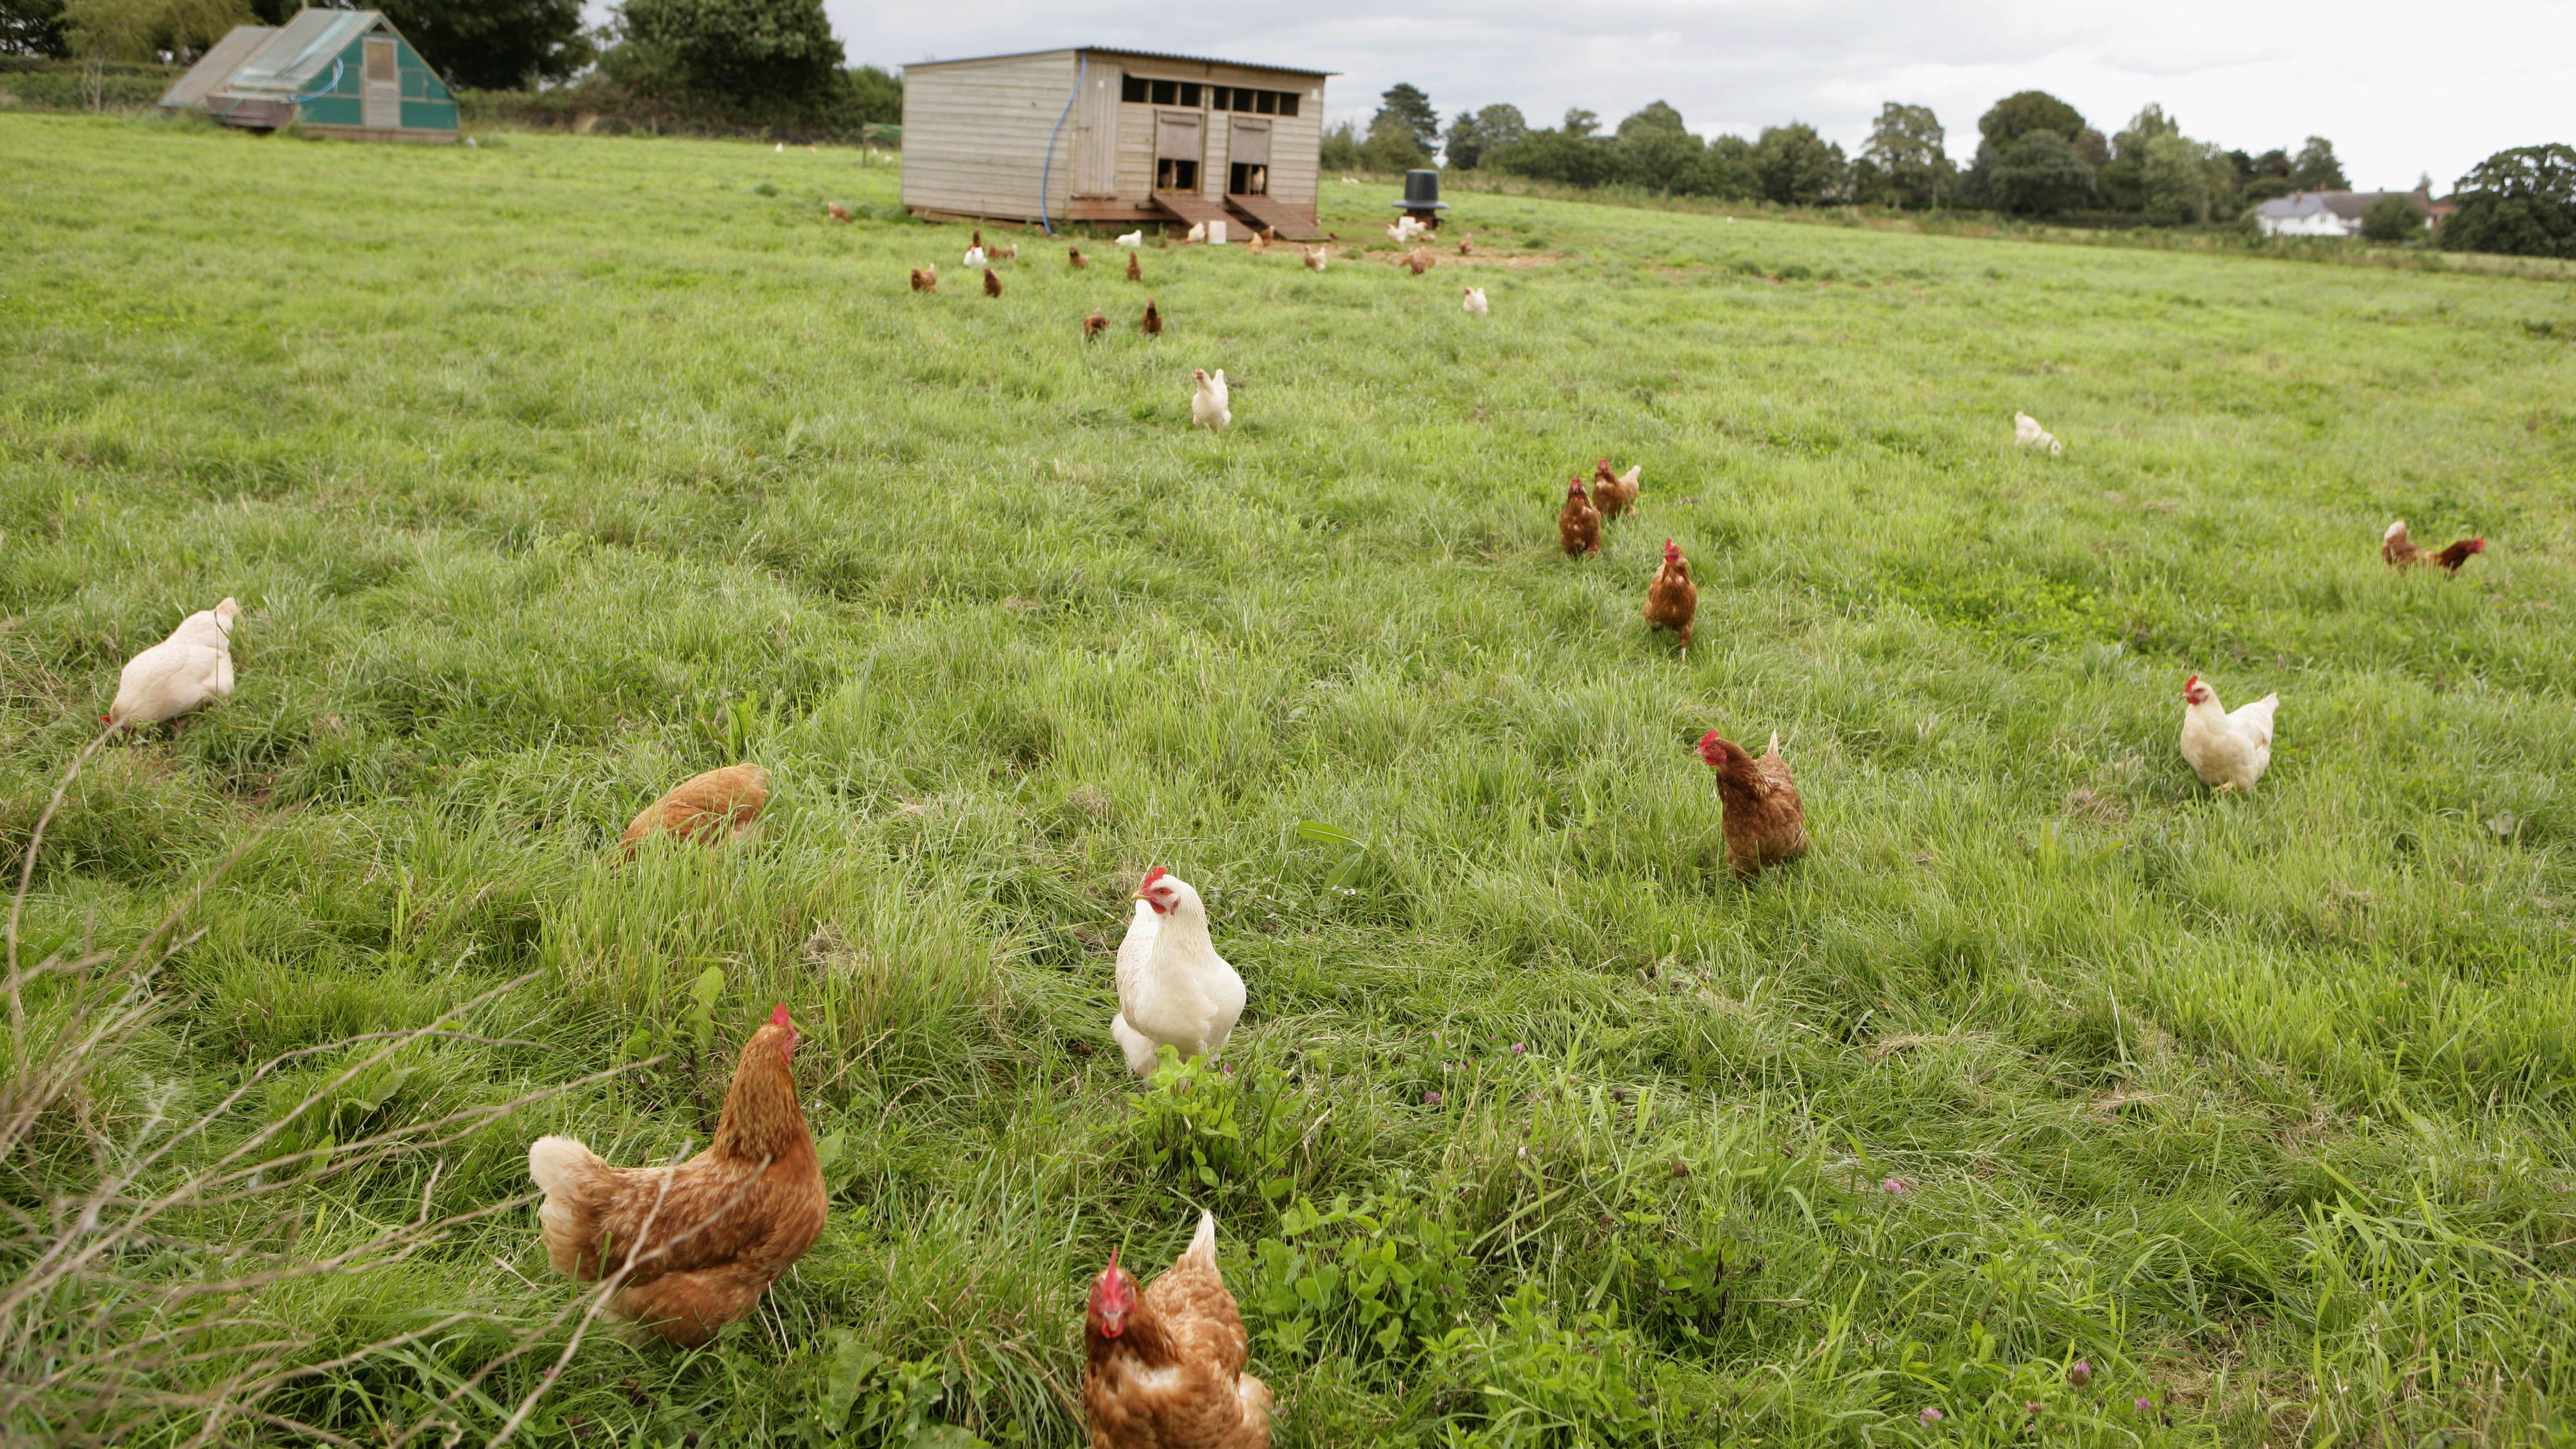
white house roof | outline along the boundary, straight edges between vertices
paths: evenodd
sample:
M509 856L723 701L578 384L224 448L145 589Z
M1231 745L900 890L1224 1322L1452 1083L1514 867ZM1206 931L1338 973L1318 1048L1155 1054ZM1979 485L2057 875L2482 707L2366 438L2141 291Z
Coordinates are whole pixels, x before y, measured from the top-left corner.
M2295 192L2290 195L2263 201L2257 208L2257 216L2283 220L2315 216L2329 211L2324 193Z
M202 56L158 101L158 106L166 108L201 106L206 94L230 79L232 75L276 33L276 28L262 25L237 25Z

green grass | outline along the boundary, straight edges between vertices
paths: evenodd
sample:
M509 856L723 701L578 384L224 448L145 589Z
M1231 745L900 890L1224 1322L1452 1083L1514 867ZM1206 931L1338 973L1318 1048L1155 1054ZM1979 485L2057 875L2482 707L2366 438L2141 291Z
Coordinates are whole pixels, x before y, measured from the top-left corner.
M146 1026L105 1049L0 1170L0 1202L37 1221L152 1122L203 1111L276 1052L437 1023L460 1001L536 972L353 1089L300 1142L420 1123L663 1057L293 1194L289 1258L524 1194L525 1140L561 1128L630 1163L701 1143L729 1048L778 999L796 1007L816 1132L840 1135L830 1229L754 1318L695 1356L591 1334L515 1443L932 1443L942 1422L998 1443L1077 1443L1082 1287L1113 1247L1165 1262L1205 1204L1281 1411L1280 1444L2537 1444L2576 1435L2576 714L2576 299L2564 283L1788 226L1504 197L1462 197L1452 223L1528 267L1433 270L1156 247L1141 289L1029 237L994 303L956 265L965 230L901 221L890 169L741 145L508 136L476 150L301 143L126 120L0 115L0 817L14 859L133 651L228 592L243 600L237 695L181 732L111 742L75 784L37 872L28 935L123 946L209 878ZM321 1363L465 1312L451 1329L273 1389L267 1412L376 1443L573 1300L515 1207L394 1261L227 1298L207 1357L141 1369L142 1388L186 1395L280 1334L284 1364ZM1135 874L1158 863L1199 884L1252 1000L1220 1076L1140 1094L1107 1038L1111 952ZM1723 872L1715 791L1686 746L1708 727L1782 741L1808 802L1814 854L1748 885ZM756 847L608 863L616 830L676 778L745 757L775 772L778 797ZM0 1323L11 1384L81 1351L83 1298L173 1281L246 1220L216 1205L180 1211L119 1273ZM2280 691L2280 751L2256 796L2212 798L2176 754L2182 678L2198 670L2232 703ZM1645 463L1644 509L1583 564L1555 550L1562 481L1600 456ZM250 1138L364 1048L297 1061L157 1172ZM1684 660L1636 612L1667 533L1703 580L1699 641ZM2378 533L2401 514L2427 544L2475 530L2492 545L2457 581L2384 572ZM465 1443L489 1437L563 1345L559 1327L456 1405ZM1190 367L1228 369L1237 426L1217 437L1187 427ZM127 1444L186 1440L193 1413L126 1393ZM1331 186L1327 224L1381 242L1383 189ZM2058 460L2009 447L2016 407L2067 440ZM20 1427L85 1412L68 1390L16 1400ZM699 1054L686 1013L714 967L713 1050ZM1460 314L1463 278L1489 286L1491 320ZM1149 292L1172 331L1133 332Z

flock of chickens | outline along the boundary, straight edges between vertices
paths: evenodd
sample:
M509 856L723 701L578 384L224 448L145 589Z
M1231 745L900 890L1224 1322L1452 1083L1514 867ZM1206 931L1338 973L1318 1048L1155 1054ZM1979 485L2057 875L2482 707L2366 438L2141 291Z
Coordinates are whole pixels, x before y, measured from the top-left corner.
M529 1147L529 1173L544 1195L538 1219L552 1268L577 1282L606 1282L610 1309L677 1345L696 1346L739 1317L819 1238L828 1206L825 1184L793 1076L797 1028L783 1003L741 1049L714 1136L704 1151L677 1166L616 1168L570 1136L543 1136ZM1271 1392L1247 1371L1247 1335L1216 1261L1216 1221L1204 1212L1189 1246L1168 1271L1142 1290L1115 1255L1091 1285L1086 1316L1085 1410L1096 1449L1264 1449ZM1118 1008L1108 1027L1131 1072L1149 1076L1167 1047L1180 1059L1212 1058L1224 1047L1248 1000L1244 979L1214 948L1205 905L1192 885L1158 867L1142 877L1114 967ZM1696 747L1715 777L1728 865L1746 876L1807 853L1802 800L1775 734L1760 757L1711 729ZM229 596L126 664L105 723L111 731L176 719L232 693L231 635L242 609ZM620 854L631 858L656 836L709 847L750 837L770 799L771 779L760 766L740 763L685 780L637 816L619 839ZM2180 751L2203 782L2220 791L2251 792L2270 762L2277 694L2228 712L2197 674L2187 682ZM1558 520L1562 549L1575 559L1599 554L1603 525L1637 509L1643 466L1615 474L1603 458L1590 481L1571 479ZM1648 623L1690 643L1699 596L1681 549L1668 537L1642 611ZM2383 534L2382 557L2393 570L2428 564L2454 575L2486 542L2472 537L2426 554L2396 521ZM1232 421L1224 371L1194 371L1193 424L1221 430ZM2016 414L2016 442L2056 455L2064 446L2027 414ZM985 249L978 230L967 265L1013 256L1016 248ZM1136 279L1141 232L1118 238ZM1468 311L1484 315L1482 292L1469 288ZM935 273L915 272L916 289L935 288ZM1149 300L1144 330L1161 327ZM987 266L987 293L1001 287ZM1094 312L1087 335L1106 325Z
M1220 431L1230 426L1233 417L1223 370L1193 369L1192 425ZM981 269L984 295L998 299L1005 287L990 263L1019 257L1017 245L987 247L978 226L962 259L968 270ZM1146 233L1141 229L1114 237L1115 244L1127 252L1125 279L1134 284L1144 280L1140 253ZM1472 318L1489 317L1491 304L1483 287L1462 287L1462 310ZM936 293L939 272L935 264L910 269L909 289L917 293ZM1165 325L1154 298L1148 297L1137 327L1144 335L1161 336ZM1096 308L1080 324L1086 342L1104 334L1112 324L1106 314ZM1428 234L1428 228L1406 216L1388 230L1400 243ZM1324 245L1304 248L1304 266L1318 273L1326 270L1330 254ZM1264 228L1251 234L1246 250L1261 255L1275 245L1275 229ZM1420 276L1429 264L1426 249L1418 248L1407 257L1412 273ZM1091 263L1078 246L1067 246L1070 269L1085 270ZM827 210L834 221L847 222L852 218L845 208L832 203ZM1207 239L1203 223L1191 226L1186 239L1196 243ZM1468 253L1473 243L1460 241L1459 252Z

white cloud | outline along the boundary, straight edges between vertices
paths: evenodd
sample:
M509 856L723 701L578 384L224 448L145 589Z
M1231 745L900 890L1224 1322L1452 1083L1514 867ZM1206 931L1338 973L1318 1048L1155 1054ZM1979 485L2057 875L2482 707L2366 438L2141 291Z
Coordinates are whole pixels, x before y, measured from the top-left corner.
M2147 102L2161 103L2194 137L2252 151L2297 145L2310 133L2331 137L2356 185L2406 187L2427 171L2441 188L2494 150L2576 137L2576 0L2469 0L2447 7L2305 0L2181 0L2123 5L2002 0L1926 5L1897 0L1828 0L1812 5L1695 0L1580 5L1557 0L1413 0L1401 7L1333 0L1264 7L1176 4L1166 0L1007 0L955 7L825 0L852 59L884 64L1081 44L1113 45L1332 69L1328 113L1365 118L1386 86L1410 80L1443 112L1509 101L1543 125L1577 105L1615 119L1654 99L1667 99L1704 135L1803 119L1855 151L1885 99L1934 105L1961 160L1974 150L1976 118L2000 95L2030 87L2059 94L2107 134Z

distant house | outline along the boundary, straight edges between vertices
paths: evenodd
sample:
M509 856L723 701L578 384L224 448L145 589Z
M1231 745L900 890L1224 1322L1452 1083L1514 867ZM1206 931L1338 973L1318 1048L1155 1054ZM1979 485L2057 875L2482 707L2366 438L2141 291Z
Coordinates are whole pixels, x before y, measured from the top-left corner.
M2260 203L2255 210L2255 221L2262 234L2269 236L2352 236L2360 234L2363 215L2371 205L2391 196L2411 200L2426 212L2426 226L2430 228L2436 215L2457 208L2434 202L2421 190L2405 193L2338 191L2297 192Z
M378 11L307 8L280 27L237 26L216 44L159 100L162 108L202 110L224 124L263 131L297 121L306 133L372 139L454 143L458 138L457 105L435 72Z
M916 214L1039 222L1079 220L1118 227L1227 221L1276 228L1283 237L1322 236L1315 223L1325 72L1125 50L1084 47L904 66L902 202Z

